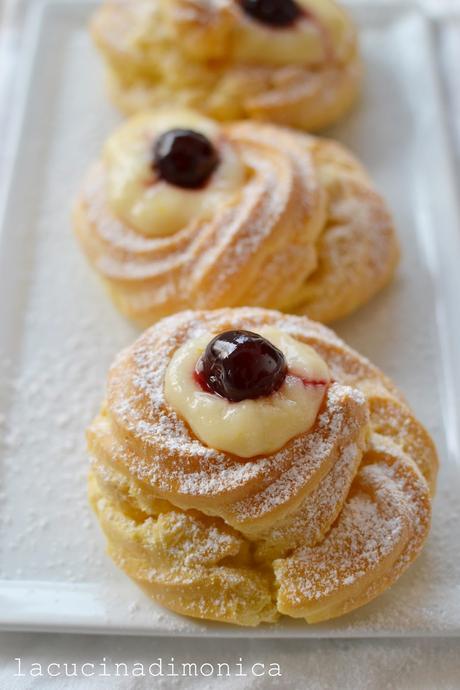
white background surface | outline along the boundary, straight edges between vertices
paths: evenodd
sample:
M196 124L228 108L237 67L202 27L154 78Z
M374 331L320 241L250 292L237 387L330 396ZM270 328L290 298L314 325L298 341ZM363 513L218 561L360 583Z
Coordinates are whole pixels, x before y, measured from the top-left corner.
M149 681L108 678L70 680L66 682L62 679L14 679L14 657L22 656L26 665L36 661L44 664L54 661L98 661L104 657L113 661L133 663L138 660L147 665L161 656L166 663L172 655L179 661L227 661L234 664L241 656L247 663L264 662L279 662L284 673L280 687L287 688L368 688L458 688L460 684L459 643L453 640L319 641L280 641L154 640L138 638L77 637L73 636L0 634L0 688L55 687L135 688L152 687L184 687L213 688L221 685L218 680L166 679ZM446 83L450 84L451 117L453 125L459 118L460 110L455 117L455 106L458 102L459 85L455 83L459 78L460 55L455 59L454 52L460 41L453 19L442 33L442 50L446 67ZM263 688L278 684L267 679L242 678L231 682L222 681L223 686L243 688ZM438 12L443 3L439 0L430 3ZM449 2L450 8L458 6L458 2Z

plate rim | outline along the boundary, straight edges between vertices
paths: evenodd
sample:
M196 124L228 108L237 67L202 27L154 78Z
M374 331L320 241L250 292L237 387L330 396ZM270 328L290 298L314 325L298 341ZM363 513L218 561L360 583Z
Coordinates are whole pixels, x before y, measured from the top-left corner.
M91 610L97 603L101 588L96 584L36 581L0 580L0 598L14 592L13 600L33 590L40 593L42 604L14 617L0 613L0 630L15 631L140 635L159 637L208 637L213 629L220 638L304 639L430 637L460 637L460 625L442 632L427 630L381 630L357 626L351 630L345 622L343 627L324 629L302 623L302 627L262 626L250 628L205 622L179 617L183 627L169 629L160 627L152 628L133 625L129 627L109 622L85 622L84 616L66 623L59 611L59 596L69 590L80 589L86 599L87 610ZM455 256L460 258L460 211L455 189L456 172L448 140L449 125L434 41L435 24L440 21L430 19L419 6L409 0L379 5L351 0L344 3L354 12L371 15L379 22L383 17L388 23L409 14L417 16L426 39L427 47L430 88L435 96L433 107L441 125L437 131L440 164L445 172L443 179L448 181L449 189L444 191L443 211L453 218L446 231L451 234L444 246L455 247L454 251L443 249L442 244L426 233L424 255L431 254L433 258L432 269L446 290L460 290L460 272L440 270L441 265L451 265ZM47 12L57 11L75 15L98 5L95 0L76 0L73 4L61 0L39 0L28 10L21 40L22 53L19 58L16 76L19 86L13 109L14 114L10 137L11 161L5 173L4 192L0 199L0 264L5 257L4 246L14 183L21 153L20 142L27 123L28 108L36 58L39 51ZM456 327L448 300L436 300L444 307L435 314L439 329L438 338L445 355L442 359L443 376L453 378L460 384L460 370L454 359L455 343L460 344L460 323ZM447 402L445 429L448 454L459 463L460 436L457 403L455 399ZM48 610L46 621L42 610L45 606ZM426 211L433 215L433 207ZM446 326L450 322L452 331Z

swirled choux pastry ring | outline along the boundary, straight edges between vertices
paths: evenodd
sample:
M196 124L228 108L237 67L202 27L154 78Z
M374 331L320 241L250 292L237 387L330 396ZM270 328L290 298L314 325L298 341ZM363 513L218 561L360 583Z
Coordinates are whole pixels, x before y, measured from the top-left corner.
M313 623L339 616L369 602L395 582L419 554L429 530L432 498L437 474L437 455L432 441L390 380L326 328L304 317L253 308L179 313L156 324L117 357L110 371L106 397L100 412L87 432L91 459L90 500L105 533L111 558L156 601L181 614L245 625L273 622L283 614Z
M344 316L369 300L390 280L398 259L398 246L392 220L385 205L360 164L339 144L271 125L248 122L221 125L187 109L143 113L124 123L109 139L100 158L88 174L75 207L75 230L88 259L106 283L117 306L127 316L144 327L165 316L187 308L202 309L250 305L301 313L324 322Z
M96 12L91 24L92 37L107 63L111 95L116 104L128 115L146 108L157 108L167 103L191 107L219 120L254 119L265 120L312 131L330 124L342 117L355 101L360 85L362 71L355 28L347 14L332 0L195 0L107 0Z

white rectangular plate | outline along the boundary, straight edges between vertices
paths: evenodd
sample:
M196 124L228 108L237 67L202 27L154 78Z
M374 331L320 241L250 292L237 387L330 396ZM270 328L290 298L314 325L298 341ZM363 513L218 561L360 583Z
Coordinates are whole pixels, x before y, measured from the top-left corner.
M364 160L394 211L403 247L403 262L393 285L364 309L338 326L338 334L394 377L436 439L442 463L433 530L424 554L398 584L374 603L335 622L310 627L298 621L248 630L187 620L156 607L106 559L102 537L87 506L85 480L87 464L83 433L101 399L106 372L113 355L134 338L136 332L117 314L78 250L70 230L69 209L82 174L118 118L105 96L102 68L86 33L86 21L95 3L44 1L30 24L25 42L29 55L18 77L23 83L23 97L18 106L15 153L2 228L0 255L1 448L0 624L3 628L151 634L292 637L415 635L460 634L460 569L458 528L459 466L459 360L460 232L442 103L428 21L409 8L364 6L354 10L361 27L367 74L361 106L332 133Z

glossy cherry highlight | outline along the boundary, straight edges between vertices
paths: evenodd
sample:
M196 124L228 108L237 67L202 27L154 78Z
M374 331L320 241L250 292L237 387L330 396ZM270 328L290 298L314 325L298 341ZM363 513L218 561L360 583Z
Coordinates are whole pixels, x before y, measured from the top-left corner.
M171 129L160 136L155 143L153 155L153 169L162 179L173 185L189 189L201 188L208 180L219 163L219 158L216 150L211 142L201 133L186 129Z
M287 372L287 364L283 353L271 343L260 335L249 331L241 330L233 330L222 333L214 338L208 345L197 366L196 378L201 384L204 390L210 390L233 402L237 402L247 399L254 399L269 395L278 390L284 382Z

